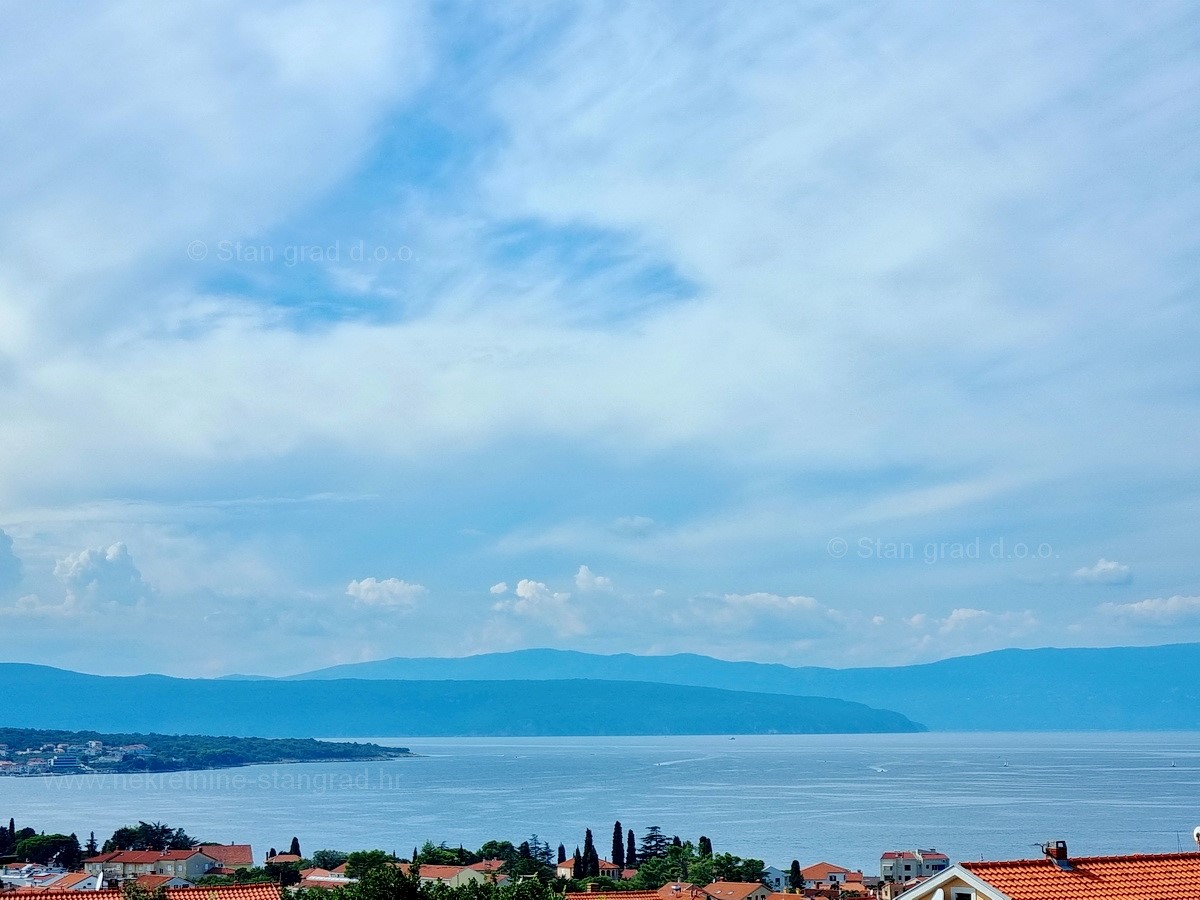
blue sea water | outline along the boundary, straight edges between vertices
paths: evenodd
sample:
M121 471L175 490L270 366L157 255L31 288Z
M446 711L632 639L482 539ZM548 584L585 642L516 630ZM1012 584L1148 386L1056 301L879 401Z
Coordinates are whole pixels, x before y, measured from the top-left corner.
M706 833L718 848L784 867L794 857L807 864L822 859L876 873L880 851L898 848L938 848L956 860L1037 855L1035 843L1065 838L1073 855L1192 850L1191 831L1200 821L1200 734L929 734L909 735L458 739L380 739L383 744L409 746L423 757L385 762L281 765L160 776L0 778L0 816L41 829L107 837L116 827L142 819L169 822L204 840L252 842L258 857L298 836L304 851L377 847L405 855L427 839L474 848L489 838L523 839L532 834L573 850L589 826L604 853L615 818L639 833L652 824L691 840Z

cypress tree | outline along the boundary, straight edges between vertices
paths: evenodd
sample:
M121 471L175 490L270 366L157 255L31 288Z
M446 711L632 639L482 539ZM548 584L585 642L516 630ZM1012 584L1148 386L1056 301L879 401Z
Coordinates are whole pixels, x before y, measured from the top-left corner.
M599 875L599 860L598 855L595 849L593 835L590 828L585 830L585 838L583 852L583 861L585 869L584 877L595 877Z
M713 854L713 849L711 839L706 836L701 835L698 842L698 855L702 858L711 858Z
M802 889L804 885L804 880L799 861L794 859L791 864L789 875L789 886L794 889Z
M291 840L289 849L289 853L296 856L302 856L299 842L297 837L294 836Z
M623 829L620 821L615 821L612 839L612 855L611 860L618 869L623 870L625 867L625 850Z
M584 877L584 867L580 852L578 845L575 849L573 858L572 875L573 878L579 878Z
M89 839L85 847L85 850L88 856L95 856L98 852L98 847L94 832L93 830L89 835Z
M564 845L560 843L558 846L557 855L557 863L561 865L566 862L566 853Z
M672 846L677 847L682 847L682 843L681 839L678 835L674 835L672 839Z
M637 868L639 858L637 852L636 841L633 829L628 829L627 834L627 842L625 860L626 868Z

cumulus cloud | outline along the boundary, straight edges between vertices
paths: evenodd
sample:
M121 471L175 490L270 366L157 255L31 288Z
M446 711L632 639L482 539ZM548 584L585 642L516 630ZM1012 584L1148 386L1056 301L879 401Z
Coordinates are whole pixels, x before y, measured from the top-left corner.
M1167 598L1156 598L1121 604L1113 603L1105 603L1099 608L1107 614L1133 622L1138 622L1154 625L1171 625L1179 623L1200 620L1200 596L1187 596L1175 595Z
M408 582L394 577L382 580L369 577L364 579L351 581L346 587L346 595L353 598L356 604L362 606L411 610L429 591L422 585Z
M581 565L575 576L575 583L579 591L612 590L612 582L610 578L593 573L587 565Z
M1073 580L1080 583L1111 585L1128 584L1132 579L1131 567L1118 562L1101 558L1092 566L1081 567L1074 572L1072 576Z
M14 590L20 583L22 576L22 566L21 561L14 551L12 538L4 531L0 529L0 598Z
M118 542L106 548L89 548L58 560L53 573L66 589L68 605L98 604L135 605L149 596L151 591L134 562L125 544Z
M754 592L745 594L729 593L719 597L711 596L692 597L688 604L689 613L703 621L709 626L741 631L775 628L788 629L796 633L826 632L844 623L844 616L838 611L824 605L812 597L797 595L782 595L766 592Z
M492 605L495 611L530 619L548 627L561 637L581 635L587 630L579 610L570 604L571 593L553 591L545 583L522 578L514 589L515 599L499 601Z
M962 607L953 609L948 616L941 619L932 620L925 615L914 616L909 622L919 627L924 627L933 624L941 635L968 635L973 638L991 635L1007 639L1029 631L1037 626L1038 620L1030 610L995 612L979 608Z
M489 590L492 595L501 595L507 593L508 589L507 583L502 581L491 586Z

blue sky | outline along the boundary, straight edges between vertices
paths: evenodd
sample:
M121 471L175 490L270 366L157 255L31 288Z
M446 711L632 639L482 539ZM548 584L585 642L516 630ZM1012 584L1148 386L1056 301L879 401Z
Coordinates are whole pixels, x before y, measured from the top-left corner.
M391 655L446 655L541 646L835 665L896 664L1008 646L1141 644L1200 639L1200 575L1196 555L1200 413L1200 17L1194 4L621 3L464 5L363 2L353 13L311 2L16 7L0 40L5 140L0 146L0 617L6 658L103 672L280 673Z

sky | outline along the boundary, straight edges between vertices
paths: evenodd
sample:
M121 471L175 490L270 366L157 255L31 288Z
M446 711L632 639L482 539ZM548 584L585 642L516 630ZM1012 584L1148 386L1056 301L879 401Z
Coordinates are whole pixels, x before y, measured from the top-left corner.
M311 2L10 4L0 45L0 636L3 658L101 673L282 674L360 660L555 647L840 666L904 664L1011 646L1102 646L1200 640L1200 312L1200 11L1194 3L700 2L433 4L365 0L350 7Z

